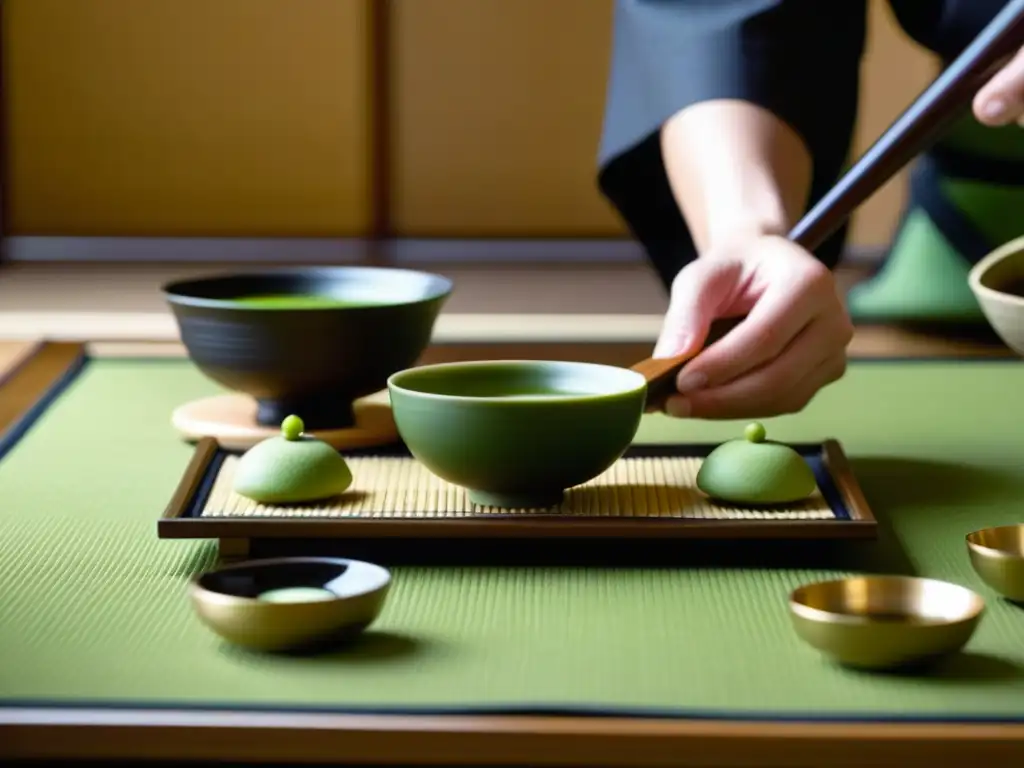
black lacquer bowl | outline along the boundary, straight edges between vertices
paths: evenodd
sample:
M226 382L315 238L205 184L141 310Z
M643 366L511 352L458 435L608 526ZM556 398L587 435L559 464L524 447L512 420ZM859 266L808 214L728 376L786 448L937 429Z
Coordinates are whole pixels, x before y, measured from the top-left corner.
M208 377L231 390L249 395L257 400L259 425L276 426L290 413L300 414L308 429L337 429L353 425L352 401L383 389L390 374L413 365L429 344L436 320L453 287L452 281L439 275L400 268L346 267L288 268L177 281L163 287L191 361ZM287 303L245 303L254 297L270 297ZM295 297L295 306L287 305L288 297Z

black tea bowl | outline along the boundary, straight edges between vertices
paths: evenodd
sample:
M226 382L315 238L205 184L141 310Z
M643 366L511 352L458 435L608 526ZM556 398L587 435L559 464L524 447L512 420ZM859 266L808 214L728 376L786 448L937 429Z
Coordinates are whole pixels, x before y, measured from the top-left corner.
M257 421L260 426L277 426L289 413L301 414L307 429L339 429L354 425L352 401L384 389L391 373L413 366L429 344L436 320L454 285L447 277L429 273L395 268L342 266L285 268L176 281L162 287L188 355L204 375L230 390L246 394L258 401Z

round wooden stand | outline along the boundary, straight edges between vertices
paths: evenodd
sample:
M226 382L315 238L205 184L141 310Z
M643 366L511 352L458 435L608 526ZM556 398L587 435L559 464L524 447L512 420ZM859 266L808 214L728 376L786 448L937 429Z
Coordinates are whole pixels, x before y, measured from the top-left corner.
M228 394L192 401L179 407L172 413L172 424L186 440L196 440L206 437L215 438L223 448L236 451L244 451L261 441L282 434L279 427L260 426L256 422L257 405L254 399L242 394ZM330 430L309 430L310 434L340 450L374 447L391 444L400 440L385 390L356 401L353 406L356 422L352 427Z

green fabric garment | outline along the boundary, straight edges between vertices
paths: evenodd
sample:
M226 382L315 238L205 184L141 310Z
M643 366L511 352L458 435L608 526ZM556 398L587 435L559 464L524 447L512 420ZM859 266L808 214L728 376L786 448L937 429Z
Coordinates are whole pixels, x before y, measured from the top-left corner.
M985 324L985 318L968 284L968 275L973 262L968 254L962 254L944 233L943 222L934 221L911 197L905 217L894 237L891 248L879 273L869 280L852 288L847 296L850 315L857 321L934 321ZM941 194L987 242L990 251L1024 234L1024 188L974 179L942 176L938 183ZM982 126L970 115L955 124L940 146L986 160L1004 160L1018 163L1024 160L1024 132L1016 125L995 129Z
M288 658L248 653L227 647L195 620L185 596L186 578L211 563L212 546L206 542L158 540L155 525L192 453L168 423L173 407L217 390L184 361L98 361L93 361L0 463L0 700L25 702L223 705L408 710L423 708L485 709L560 708L738 715L1024 717L1024 611L995 597L972 574L962 537L975 528L1021 521L1024 492L1024 431L1019 418L1024 366L1017 362L853 363L845 379L825 390L802 414L766 421L770 437L793 442L840 438L885 532L879 543L847 544L834 563L810 565L803 559L763 568L755 545L723 566L696 557L712 545L690 549L695 559L671 568L399 568L385 614L359 644L323 657ZM900 568L974 587L988 600L988 611L966 654L952 659L930 676L871 675L836 668L798 641L787 622L786 594L800 583L851 571ZM717 442L737 435L742 424L682 421L651 415L642 425L639 441Z
M983 318L978 303L968 285L970 266L954 248L925 213L915 208L909 213L894 242L891 254L877 276L852 288L848 296L849 311L853 320L908 321L940 319L946 321L973 322Z

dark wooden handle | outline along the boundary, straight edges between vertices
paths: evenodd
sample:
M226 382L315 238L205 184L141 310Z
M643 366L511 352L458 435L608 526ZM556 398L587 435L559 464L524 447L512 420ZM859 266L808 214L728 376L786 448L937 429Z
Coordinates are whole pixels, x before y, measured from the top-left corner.
M648 407L660 407L664 400L674 389L675 377L687 361L692 358L693 353L669 358L650 358L643 360L631 367L631 370L641 373L645 377L647 384L647 390L646 399Z
M974 40L882 135L819 202L792 229L788 237L809 251L816 249L845 222L850 215L917 155L934 144L946 129L970 109L975 94L1000 66L1024 44L1024 0L1014 0L1007 4Z
M647 383L646 403L648 408L661 408L665 398L675 391L675 378L684 366L697 352L668 358L649 358L632 365L630 369L642 374L645 378ZM706 343L710 344L721 338L740 322L743 318L726 318L713 321Z

